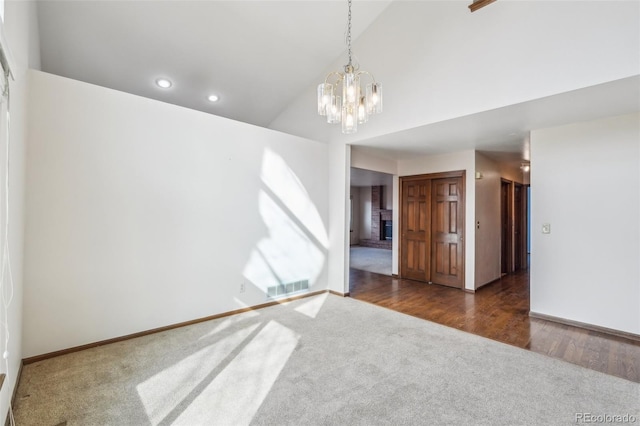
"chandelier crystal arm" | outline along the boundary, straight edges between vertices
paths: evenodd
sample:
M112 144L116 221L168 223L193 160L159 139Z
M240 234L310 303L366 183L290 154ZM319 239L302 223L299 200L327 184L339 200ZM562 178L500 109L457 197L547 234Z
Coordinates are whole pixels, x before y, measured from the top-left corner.
M376 83L376 81L374 77L370 72L366 71L358 71L357 74L358 76L363 75L368 75L371 79L374 84Z
M343 79L344 75L343 73L335 71L333 71L328 74L325 79L325 84L329 84L329 79L333 76L337 77L336 82L333 84L338 84Z

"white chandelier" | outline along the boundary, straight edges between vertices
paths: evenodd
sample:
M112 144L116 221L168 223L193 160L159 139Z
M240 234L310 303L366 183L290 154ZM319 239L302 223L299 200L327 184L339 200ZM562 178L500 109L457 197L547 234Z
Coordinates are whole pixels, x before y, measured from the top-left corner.
M358 124L366 123L370 115L382 112L382 89L381 84L376 82L372 74L365 71L359 71L358 66L352 65L351 36L351 10L352 0L348 0L348 23L346 41L348 48L348 63L344 67L344 72L335 71L328 74L324 82L319 85L317 90L318 100L318 114L327 117L327 123L342 123L342 133L347 134L356 133ZM366 85L364 92L360 85L360 77L366 75L373 81ZM336 79L332 84L331 79Z

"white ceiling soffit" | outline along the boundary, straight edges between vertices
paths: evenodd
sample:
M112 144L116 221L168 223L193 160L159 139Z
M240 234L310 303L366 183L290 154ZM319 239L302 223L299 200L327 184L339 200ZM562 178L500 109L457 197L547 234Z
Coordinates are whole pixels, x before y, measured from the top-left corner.
M344 54L346 47L344 38L347 18L347 0L331 1L215 1L74 1L40 0L38 7L42 71L198 110L265 127L300 93L323 78L320 72ZM352 34L354 39L387 7L390 1L354 1ZM170 89L161 90L153 83L162 76L174 82ZM206 100L211 92L221 97L216 104Z
M352 167L350 170L350 185L356 187L363 187L392 185L393 179L392 175L384 173Z
M479 151L517 154L522 158L524 145L530 131L550 127L640 111L640 75L590 87L462 117L435 123L403 131L358 141L352 144L359 150L379 157L400 160L413 158L417 155L427 155L473 149Z

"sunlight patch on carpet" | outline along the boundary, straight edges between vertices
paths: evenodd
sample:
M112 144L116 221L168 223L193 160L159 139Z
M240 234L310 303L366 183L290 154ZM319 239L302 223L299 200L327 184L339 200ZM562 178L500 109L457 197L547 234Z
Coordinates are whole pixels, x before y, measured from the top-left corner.
M190 426L200 424L225 424L232 425L249 424L269 392L297 345L300 336L290 329L274 321L270 321L240 352L218 376L190 402L188 406L172 424Z
M153 425L157 425L174 410L176 406L186 398L201 381L205 379L216 366L232 353L234 349L254 331L260 324L256 323L237 332L188 356L170 367L165 369L137 386L137 392L143 404L149 419Z
M318 296L309 298L309 300L305 301L299 306L294 310L311 318L315 318L320 311L326 300L329 294L325 293Z
M221 321L215 328L199 338L198 340L201 340L209 338L233 325L251 318L254 318L260 315L257 310L252 310L243 313L230 316Z

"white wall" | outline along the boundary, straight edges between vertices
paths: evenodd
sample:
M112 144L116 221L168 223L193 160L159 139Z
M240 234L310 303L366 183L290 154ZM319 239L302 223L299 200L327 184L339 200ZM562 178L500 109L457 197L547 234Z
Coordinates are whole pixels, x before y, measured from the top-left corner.
M532 169L531 173L532 205L531 305L532 312L636 334L640 334L640 273L639 269L640 249L640 115L633 114L535 131L531 135ZM544 223L551 224L551 234L541 234L541 228Z
M350 189L351 147L340 142L333 142L328 145L329 152L328 169L329 178L323 182L328 182L330 213L329 243L328 284L329 289L341 293L349 293L348 269L350 252L348 248L350 244L349 237L349 193Z
M144 98L38 72L30 72L30 129L27 157L26 234L24 316L24 357L28 357L267 302L266 286L309 278L312 290L327 289L328 223L328 149L327 145ZM246 292L241 292L241 283L246 283Z
M476 156L474 150L445 154L421 157L408 160L402 160L398 161L398 173L399 177L462 170L466 171L465 201L465 288L471 290L475 289L475 232L471 232L475 229L475 177ZM394 206L394 210L398 210L399 206Z
M361 208L360 205L360 198L361 188L352 186L351 185L350 189L352 208L350 236L350 245L357 245L359 241L360 237L360 225L361 221L360 212Z
M399 259L400 229L401 229L399 208L400 198L399 176L397 174L393 176L392 186L393 190L392 199L392 219L393 223L392 242L392 274L397 276L399 273Z
M361 239L371 239L371 224L372 204L372 200L371 187L362 187L360 191L360 203L359 210L360 218L359 222L360 226L359 233Z
M351 150L351 167L368 170L395 175L397 174L397 161L378 157L370 154L354 146Z
M501 183L500 165L476 151L476 170L482 173L482 179L475 179L475 218L476 222L475 233L475 289L501 277L501 201L500 197Z
M524 184L528 184L529 173L525 173L518 167L513 166L509 164L500 163L502 164L498 164L501 177L510 181Z
M27 98L28 88L27 68L40 68L40 54L37 22L36 3L32 1L8 1L3 4L5 8L4 31L8 45L15 62L13 72L15 79L10 83L11 101L10 115L11 123L10 133L9 220L9 250L11 258L11 270L13 281L13 299L8 311L8 326L10 334L9 345L4 347L4 333L0 345L0 352L8 351L9 355L8 361L9 373L3 385L0 395L0 418L5 419L17 379L17 375L23 356L22 346L23 328L23 253L24 239L25 149L27 134ZM1 165L0 173L3 183L5 174L4 157ZM2 214L3 219L5 207L3 191ZM3 143L0 149L4 154L6 148ZM6 372L3 364L0 371Z

